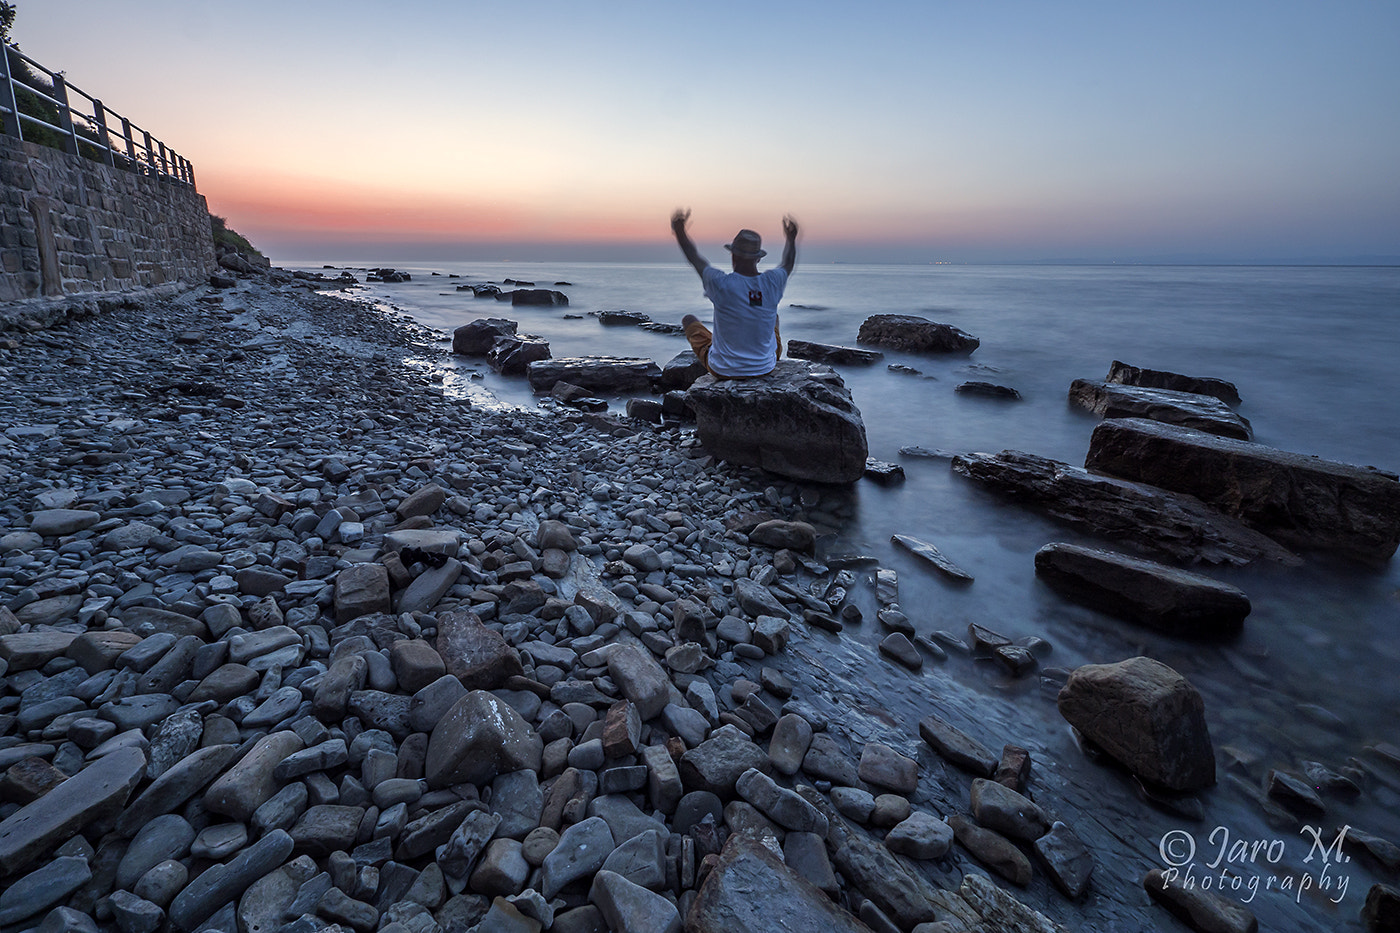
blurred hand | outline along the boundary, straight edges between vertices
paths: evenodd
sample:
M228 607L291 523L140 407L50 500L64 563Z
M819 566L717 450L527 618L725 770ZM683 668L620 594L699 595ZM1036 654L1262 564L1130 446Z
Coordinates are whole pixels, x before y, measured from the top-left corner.
M798 225L794 217L789 214L784 217L782 223L783 231L786 238L790 240L795 239L798 234Z
M691 214L690 209L677 208L671 218L671 227L673 231L678 233L684 231L686 225Z

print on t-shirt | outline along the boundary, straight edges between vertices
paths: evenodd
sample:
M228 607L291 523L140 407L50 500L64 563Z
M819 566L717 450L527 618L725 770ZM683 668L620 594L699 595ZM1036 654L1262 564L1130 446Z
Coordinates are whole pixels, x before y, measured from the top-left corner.
M763 296L761 290L750 288L748 294L748 299L750 306L763 306Z

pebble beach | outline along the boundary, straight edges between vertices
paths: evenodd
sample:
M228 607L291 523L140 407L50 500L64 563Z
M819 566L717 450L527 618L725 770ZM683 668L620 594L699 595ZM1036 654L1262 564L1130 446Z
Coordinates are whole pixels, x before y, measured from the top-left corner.
M710 461L687 434L574 411L483 411L445 395L426 362L444 352L434 335L412 323L278 274L225 291L200 288L6 333L0 360L12 407L0 447L0 657L0 791L1 928L61 931L251 930L656 930L721 928L735 910L776 909L846 927L977 928L982 911L1034 914L977 874L955 891L938 888L909 861L947 854L952 830L912 804L916 762L886 746L846 749L824 735L825 721L766 660L828 616L812 585L830 571L813 558L813 535L837 517L822 512L822 493ZM712 872L726 874L699 905L697 891Z
M1128 814L1096 813L1064 774L1033 802L1030 753L1015 744L991 751L974 737L975 711L952 723L929 714L914 736L838 728L849 704L870 714L879 698L842 697L811 642L863 621L845 592L868 586L878 606L884 663L912 671L947 652L1002 648L996 631L973 625L967 644L918 638L899 609L897 576L866 559L823 554L819 542L849 519L850 493L713 461L687 428L550 405L531 410L487 405L442 389L442 337L408 318L278 271L223 289L205 287L91 306L92 313L24 320L0 336L0 373L12 402L0 451L0 878L0 930L245 933L746 930L959 931L1158 928L1134 867L1106 865L1139 847ZM1163 899L1218 929L1253 929L1250 911L1178 891Z

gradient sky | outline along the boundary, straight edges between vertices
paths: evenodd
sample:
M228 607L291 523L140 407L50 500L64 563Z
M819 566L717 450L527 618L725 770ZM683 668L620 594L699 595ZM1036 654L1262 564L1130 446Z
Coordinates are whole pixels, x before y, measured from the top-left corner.
M276 259L671 259L667 218L676 205L690 205L701 250L713 256L741 224L776 240L783 212L800 218L806 258L889 261L1082 259L1344 260L1400 256L1400 4L1390 0L1175 2L748 2L493 2L318 0L19 0L13 38L31 56L159 136L191 160L210 207Z

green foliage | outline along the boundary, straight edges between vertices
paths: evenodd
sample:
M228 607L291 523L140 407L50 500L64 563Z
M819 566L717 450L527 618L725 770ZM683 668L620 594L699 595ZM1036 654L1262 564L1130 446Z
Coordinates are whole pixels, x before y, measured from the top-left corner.
M225 217L210 214L212 234L217 248L220 244L226 249L231 250L247 258L257 257L265 263L265 256L244 237L228 227Z
M17 11L14 4L0 0L0 40L8 40L9 31L13 24L16 16Z

